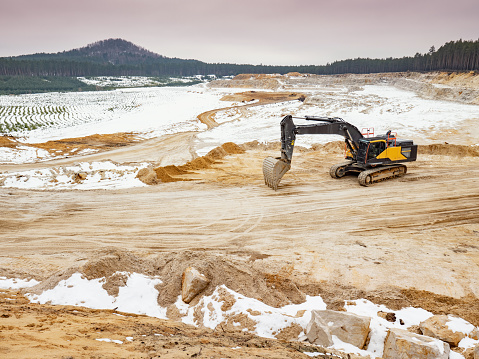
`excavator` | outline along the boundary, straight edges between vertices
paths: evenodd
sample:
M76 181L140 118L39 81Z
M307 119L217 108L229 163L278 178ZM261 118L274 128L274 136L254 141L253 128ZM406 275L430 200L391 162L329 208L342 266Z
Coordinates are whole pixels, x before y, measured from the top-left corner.
M389 130L386 134L373 137L369 137L369 131L364 134L355 126L337 117L319 117L309 116L296 118L314 122L308 125L294 125L293 116L287 114L280 123L281 131L281 157L266 157L263 162L263 172L265 184L276 191L279 183L286 172L290 170L296 135L327 134L341 135L345 138L346 154L346 161L332 166L330 170L330 176L337 179L353 173L358 174L358 183L363 186L368 186L381 181L405 175L408 167L399 163L415 161L417 157L417 147L412 140L400 139Z

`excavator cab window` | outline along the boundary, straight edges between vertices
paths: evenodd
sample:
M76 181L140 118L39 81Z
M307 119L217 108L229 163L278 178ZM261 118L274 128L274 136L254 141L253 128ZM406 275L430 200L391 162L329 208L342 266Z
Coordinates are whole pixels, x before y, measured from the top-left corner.
M368 159L373 159L375 158L385 150L386 150L386 142L384 141L377 141L373 142L370 142L368 150Z

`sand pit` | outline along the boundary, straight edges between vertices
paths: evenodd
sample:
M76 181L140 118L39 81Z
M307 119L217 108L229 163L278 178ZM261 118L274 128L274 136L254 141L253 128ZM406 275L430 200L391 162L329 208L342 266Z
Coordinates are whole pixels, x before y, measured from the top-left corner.
M47 356L69 357L183 357L202 356L244 358L252 357L307 358L303 352L326 350L296 341L301 330L302 311L284 317L289 323L274 333L275 340L255 337L256 319L285 305L299 305L313 296L321 296L328 309L345 310L344 302L362 298L395 310L406 307L422 308L436 314L455 314L478 327L479 265L479 207L478 154L476 146L441 137L445 132L425 132L429 142L420 143L418 161L408 164L407 176L365 188L359 186L355 175L335 180L328 175L330 166L343 160L345 144L341 141L295 148L292 168L283 178L276 193L264 185L261 165L265 156L279 156L279 142L247 141L241 144L228 142L199 157L192 150L196 133L176 134L124 146L134 139L127 135L110 138L110 150L87 157L97 160L111 159L123 163L146 160L149 166L142 169L146 186L119 190L30 190L0 187L0 198L2 202L0 276L38 280L40 284L23 290L2 291L0 295L0 357L30 356L35 347ZM75 273L77 282L104 290L103 296L112 300L106 310L70 306L29 303L24 295L40 295L69 280L62 290L74 289ZM156 292L154 313L171 319L165 320L114 309L129 302L115 303L112 298L142 294L126 288L134 280L148 284L149 294ZM212 281L189 308L177 304L180 292L182 271L189 266L194 266ZM277 92L296 93L293 88L302 82L302 91L316 81L333 81L336 86L355 86L379 80L379 75L325 78L299 77L281 78L287 88ZM231 313L240 296L260 300L267 308ZM234 81L257 82L258 90L279 79L273 76L257 78L243 76ZM47 163L2 166L1 172L19 168L37 171L52 164ZM100 138L70 140L69 145L88 143L89 148L102 147ZM225 318L213 330L203 312ZM241 91L236 100L250 102L258 93ZM182 318L197 320L198 328L178 322ZM68 166L79 158L66 158L53 163ZM331 350L324 358L349 357ZM3 138L2 147L17 146L11 139ZM423 76L410 77L395 75L398 79L419 81ZM455 140L467 136L456 129Z

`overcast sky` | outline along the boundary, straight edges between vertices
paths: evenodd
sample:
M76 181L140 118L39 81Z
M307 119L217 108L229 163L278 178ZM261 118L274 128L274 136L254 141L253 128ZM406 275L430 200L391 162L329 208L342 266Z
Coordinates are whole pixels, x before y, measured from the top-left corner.
M433 44L437 48L450 40L479 40L479 0L251 0L4 0L0 0L0 57L45 52L56 52L78 48L97 41L112 38L122 38L163 56L202 60L206 62L219 62L280 65L323 64L337 60L360 57L378 58L412 56L417 52L426 53Z

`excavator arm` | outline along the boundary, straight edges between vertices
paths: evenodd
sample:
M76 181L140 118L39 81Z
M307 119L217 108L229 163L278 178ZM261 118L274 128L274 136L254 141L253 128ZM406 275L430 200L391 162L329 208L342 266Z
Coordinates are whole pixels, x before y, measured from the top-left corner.
M353 125L339 118L317 117L307 116L301 118L310 121L315 121L316 123L309 125L295 125L291 115L287 115L282 120L280 124L281 128L281 159L291 162L296 136L296 135L319 134L331 134L343 136L348 147L352 154L356 153L359 146L359 140L364 137L359 130Z
M263 173L266 185L276 190L281 179L284 175L291 167L292 158L296 137L296 135L315 134L332 134L344 136L347 147L355 160L359 144L359 140L364 137L359 130L353 125L339 118L319 117L306 116L301 118L310 121L316 122L310 125L295 125L291 115L287 115L282 120L280 124L281 128L281 157L277 158L271 157L267 157L263 162Z

